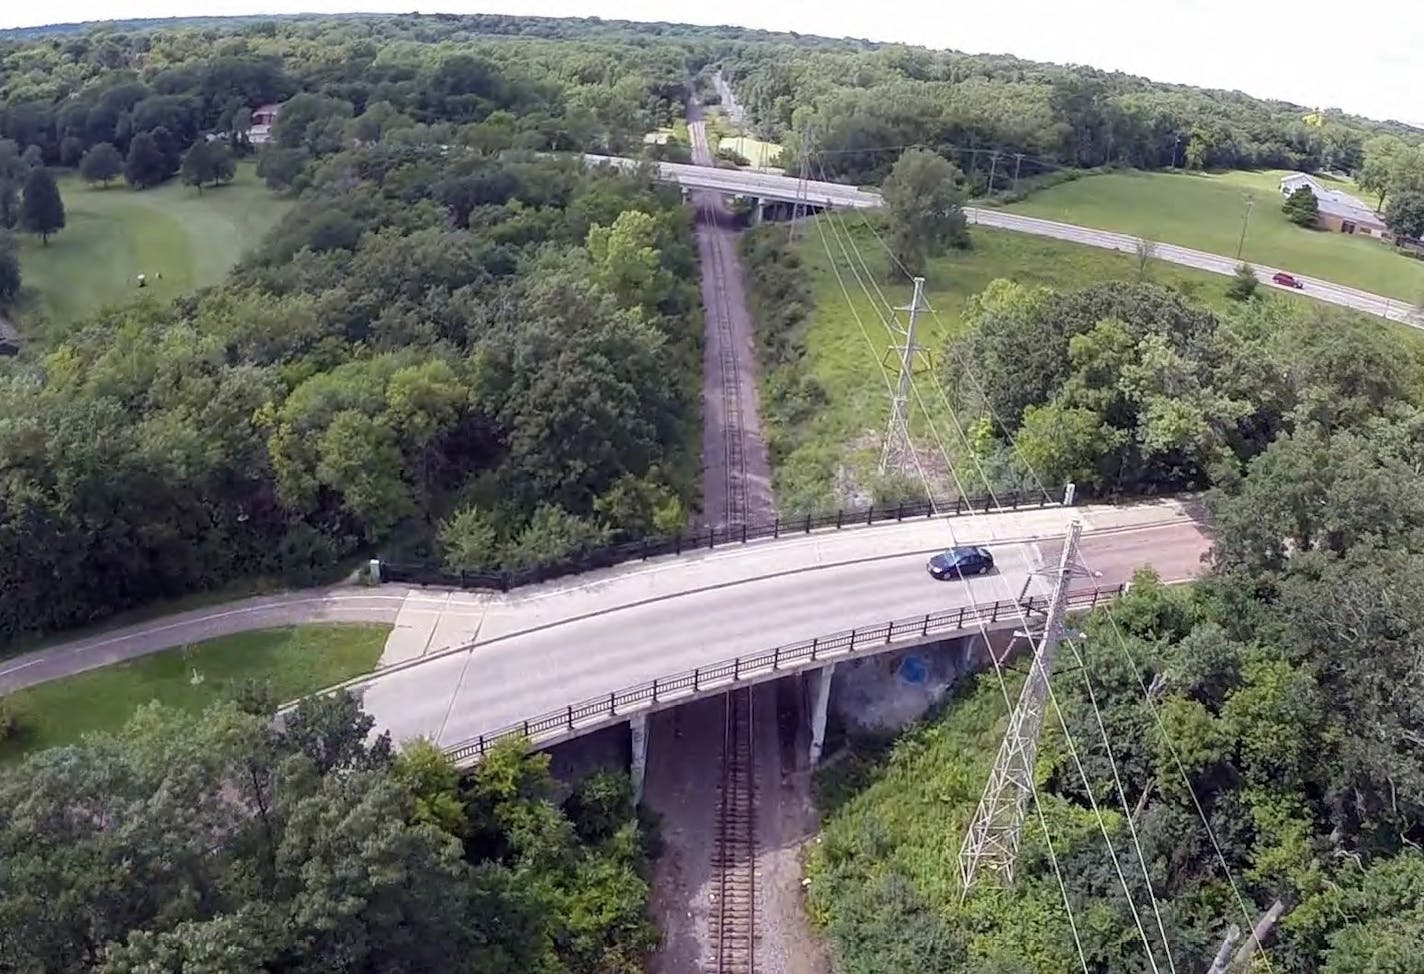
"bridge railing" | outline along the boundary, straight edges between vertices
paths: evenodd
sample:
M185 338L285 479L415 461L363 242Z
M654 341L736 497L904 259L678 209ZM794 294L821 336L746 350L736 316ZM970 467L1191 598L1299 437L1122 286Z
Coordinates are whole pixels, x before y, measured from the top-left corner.
M542 714L444 748L455 763L475 762L500 741L519 737L531 745L549 744L661 706L695 698L707 692L755 682L851 657L859 651L923 639L932 635L948 635L1046 610L1049 599L1044 595L964 607L821 636L654 679ZM1123 594L1124 585L1070 593L1069 610L1090 610Z
M824 530L900 522L921 518L1003 512L1061 506L1061 502L1042 493L1012 491L990 496L966 498L957 496L819 513L701 530L670 537L651 537L622 541L586 550L549 564L514 570L454 572L430 565L410 565L380 561L381 581L422 585L504 591L561 577L649 558Z

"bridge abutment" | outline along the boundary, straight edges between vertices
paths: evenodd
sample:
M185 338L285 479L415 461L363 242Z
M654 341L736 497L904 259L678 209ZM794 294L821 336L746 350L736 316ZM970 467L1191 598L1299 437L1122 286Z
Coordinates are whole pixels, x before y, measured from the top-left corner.
M832 681L836 663L831 663L814 673L815 685L811 716L811 741L809 751L809 764L813 771L818 764L823 750Z
M630 760L630 774L632 782L633 800L635 806L641 803L646 775L647 755L648 722L646 714L637 714L629 720L631 749Z

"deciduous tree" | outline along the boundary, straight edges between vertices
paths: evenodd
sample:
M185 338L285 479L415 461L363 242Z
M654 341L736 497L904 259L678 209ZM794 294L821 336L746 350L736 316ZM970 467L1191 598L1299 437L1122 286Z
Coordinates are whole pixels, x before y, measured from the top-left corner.
M124 159L111 143L103 142L93 145L84 155L79 166L80 175L89 183L102 183L106 184L124 172Z
M141 133L132 139L124 168L125 179L134 189L143 189L157 185L167 179L170 174L166 158L151 133Z
M1242 263L1237 266L1232 281L1227 288L1227 296L1238 301L1247 301L1256 293L1259 283L1255 270L1250 264Z
M25 181L20 220L22 228L41 237L43 245L47 245L49 236L63 228L66 221L65 208L53 175L42 165L31 170Z
M1318 218L1319 206L1318 200L1312 190L1307 186L1300 186L1289 195L1283 204L1282 209L1290 221L1302 227L1309 227L1314 226Z
M1393 195L1385 212L1386 223L1390 230L1398 236L1416 240L1424 236L1424 191L1414 190L1404 190Z
M890 229L889 246L896 260L911 274L922 274L929 258L944 253L950 246L967 247L969 237L962 207L963 196L958 186L962 176L953 165L937 154L927 149L912 148L904 151L882 188Z

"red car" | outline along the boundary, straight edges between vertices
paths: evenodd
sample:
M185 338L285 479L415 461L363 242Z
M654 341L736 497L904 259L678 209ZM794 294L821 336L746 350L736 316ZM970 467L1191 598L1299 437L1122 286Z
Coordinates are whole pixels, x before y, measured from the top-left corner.
M1274 274L1272 279L1275 284L1298 289L1303 289L1304 285L1302 281L1287 273L1283 272L1279 272Z

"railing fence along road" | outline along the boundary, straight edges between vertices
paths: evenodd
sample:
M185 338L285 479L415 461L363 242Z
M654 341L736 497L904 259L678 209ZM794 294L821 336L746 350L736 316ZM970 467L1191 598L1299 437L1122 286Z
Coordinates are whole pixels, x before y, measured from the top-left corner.
M437 567L380 562L380 580L386 582L504 591L578 573L649 558L796 534L808 534L812 531L901 522L908 519L1002 512L1063 506L1064 500L1054 500L1042 492L1030 493L1015 491L980 497L955 497L867 507L720 527L669 537L644 538L591 549L556 563L519 570L472 572L451 572ZM1068 498L1067 488L1061 496Z
M922 639L933 634L950 634L980 625L1018 619L1021 613L1046 611L1049 600L1045 595L964 607L840 632L732 659L639 684L567 706L447 747L445 751L457 764L476 761L498 742L511 738L522 738L534 746L547 745L635 714L694 698L708 691L724 689L844 659L863 649ZM1125 586L1070 593L1068 609L1082 611L1104 604L1124 593Z

